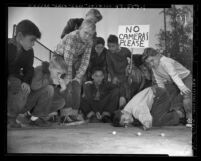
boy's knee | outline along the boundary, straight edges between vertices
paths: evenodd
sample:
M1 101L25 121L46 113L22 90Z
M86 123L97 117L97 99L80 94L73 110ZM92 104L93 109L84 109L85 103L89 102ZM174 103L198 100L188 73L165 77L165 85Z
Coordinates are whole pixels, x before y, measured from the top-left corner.
M54 87L52 85L48 85L45 89L45 90L50 98L51 97L54 95Z

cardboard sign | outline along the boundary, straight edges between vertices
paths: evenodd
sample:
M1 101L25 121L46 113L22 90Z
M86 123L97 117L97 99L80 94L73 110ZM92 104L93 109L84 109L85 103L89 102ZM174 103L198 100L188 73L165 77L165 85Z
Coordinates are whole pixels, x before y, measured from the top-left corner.
M121 47L134 48L144 48L149 47L149 25L120 25L119 28L118 33L119 43Z

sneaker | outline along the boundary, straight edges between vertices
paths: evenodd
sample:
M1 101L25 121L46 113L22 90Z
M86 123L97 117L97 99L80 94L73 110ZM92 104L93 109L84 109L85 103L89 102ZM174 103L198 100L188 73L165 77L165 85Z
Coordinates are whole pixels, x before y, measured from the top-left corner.
M19 114L16 119L16 123L20 125L22 127L28 127L30 122L30 117L26 116L28 115L23 114Z
M52 117L51 115L47 121L51 122L52 123L58 122L59 120L57 115L52 115Z
M38 120L33 121L31 120L29 124L29 125L33 126L42 127L48 127L52 124L49 124L48 122L41 118L36 119Z
M187 119L186 123L187 121L186 126L187 127L192 127L192 119L188 118L190 119Z
M7 128L21 128L21 127L18 123L17 125L16 118L8 117L7 124Z

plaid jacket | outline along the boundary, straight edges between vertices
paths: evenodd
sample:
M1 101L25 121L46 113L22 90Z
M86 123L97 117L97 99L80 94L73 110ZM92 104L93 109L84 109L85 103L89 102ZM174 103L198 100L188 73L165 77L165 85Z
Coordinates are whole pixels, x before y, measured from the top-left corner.
M75 30L69 34L67 34L57 46L55 52L60 55L63 56L65 61L67 65L67 74L65 78L66 81L69 81L75 78L81 81L82 78L85 73L89 63L93 42L92 40L89 42L83 42L79 34L79 30Z

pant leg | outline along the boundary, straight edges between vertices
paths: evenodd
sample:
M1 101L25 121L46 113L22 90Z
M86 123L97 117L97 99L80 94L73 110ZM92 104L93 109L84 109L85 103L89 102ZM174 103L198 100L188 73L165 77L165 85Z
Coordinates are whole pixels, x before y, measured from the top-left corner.
M8 80L10 82L8 87L7 90L8 94L7 92L7 115L10 116L16 117L23 109L26 103L28 95L27 97L26 93L22 90L21 85L21 80L15 77L9 77Z
M81 98L81 104L80 109L84 115L85 116L87 116L89 112L94 111L92 107L92 101L88 100L84 98Z
M120 89L116 88L114 89L107 94L104 98L99 101L99 106L98 104L100 111L100 113L104 112L108 112L112 115L114 111L118 109L119 95L119 90Z
M72 84L72 108L76 110L79 110L80 106L81 92L81 86L77 81L73 81Z
M169 98L168 94L164 89L158 88L157 87L154 100L151 111L151 116L152 114L153 120L152 125L155 126L173 125L175 125L179 124L179 117L176 111L170 111L171 104L171 100Z
M192 92L191 93L187 95L183 95L183 105L186 112L187 118L192 118ZM191 74L184 79L183 80L184 84L192 91L192 75Z
M49 85L48 86L32 93L29 98L26 105L26 109L30 110L33 116L40 117L46 116L53 111L50 110L50 106L51 106L54 94L54 90L53 86Z

